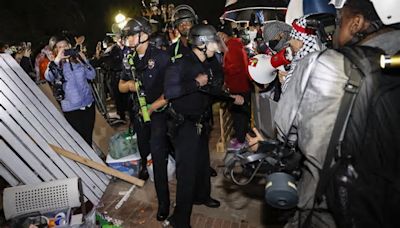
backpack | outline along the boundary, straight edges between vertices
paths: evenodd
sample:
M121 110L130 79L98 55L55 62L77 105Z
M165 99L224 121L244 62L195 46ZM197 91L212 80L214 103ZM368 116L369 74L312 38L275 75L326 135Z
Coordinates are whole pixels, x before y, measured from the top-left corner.
M379 65L380 57L383 51L376 48L359 46L338 50L345 55L345 71L349 78L350 87L346 86L345 92L332 135L316 192L314 205L319 204L325 197L329 210L332 214L338 227L400 227L400 221L397 217L400 210L400 75L399 69L383 70ZM311 220L310 215L304 225Z

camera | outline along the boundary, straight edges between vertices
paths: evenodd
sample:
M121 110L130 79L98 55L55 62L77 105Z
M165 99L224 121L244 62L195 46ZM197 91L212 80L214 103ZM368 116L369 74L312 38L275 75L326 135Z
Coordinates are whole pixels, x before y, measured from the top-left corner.
M61 101L65 98L65 93L63 87L64 80L60 79L56 79L53 84L53 94L56 100L60 102Z
M62 69L57 66L54 62L50 62L49 66L49 70L56 76L52 85L53 89L53 95L57 101L61 102L65 97L65 92L63 88L63 85L65 81L64 75Z
M251 152L248 147L238 151L228 151L228 152L224 160L225 166L224 175L238 185L246 185L250 183L256 175L266 178L265 195L265 199L267 203L273 207L281 209L289 209L295 207L298 202L298 196L296 182L301 176L300 166L302 158L301 153L297 150L295 146L288 143L284 143L274 140L266 140L259 143L259 147L257 152ZM247 181L239 181L237 177L240 175L246 177ZM234 170L240 170L239 173Z
M78 57L79 55L79 50L77 49L67 49L65 50L64 51L64 55L67 56L74 57Z

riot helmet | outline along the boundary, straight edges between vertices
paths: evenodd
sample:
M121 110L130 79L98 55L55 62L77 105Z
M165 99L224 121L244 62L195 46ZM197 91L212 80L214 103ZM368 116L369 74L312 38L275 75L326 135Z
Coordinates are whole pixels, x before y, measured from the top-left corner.
M122 35L125 37L132 35L138 34L138 33L142 32L146 34L151 35L152 33L152 28L150 23L146 18L142 17L137 17L139 18L134 18L128 21L122 30Z
M227 49L224 43L217 34L217 30L211 25L202 24L198 24L198 25L193 26L189 33L189 35L188 39L189 43L201 50L205 53L209 50L213 52L223 52L227 50Z
M198 17L192 7L191 7L187 5L179 5L174 9L171 20L172 20L174 27L178 27L179 24L185 21L189 21L193 23L191 24L197 24Z

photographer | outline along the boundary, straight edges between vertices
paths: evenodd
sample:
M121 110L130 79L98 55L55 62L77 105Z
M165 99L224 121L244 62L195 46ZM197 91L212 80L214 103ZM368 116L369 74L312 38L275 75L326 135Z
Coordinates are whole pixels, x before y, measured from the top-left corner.
M59 38L56 43L54 51L56 58L52 57L51 61L45 73L46 80L54 84L61 82L61 88L57 91L61 94L54 94L59 100L66 119L71 125L84 139L89 145L92 145L92 135L95 119L95 106L93 103L94 99L92 93L88 80L95 79L96 73L92 66L89 64L84 54L75 49L71 49L71 43L65 38Z

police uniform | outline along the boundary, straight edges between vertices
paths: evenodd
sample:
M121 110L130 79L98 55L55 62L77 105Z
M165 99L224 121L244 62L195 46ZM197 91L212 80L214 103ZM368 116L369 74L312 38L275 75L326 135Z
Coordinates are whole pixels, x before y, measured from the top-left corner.
M176 205L171 221L175 227L190 227L190 217L193 204L201 204L211 199L210 194L211 190L209 165L210 165L208 144L210 127L208 121L212 113L208 112L213 98L208 94L200 90L195 79L199 74L204 73L209 75L213 74L213 65L208 61L201 62L191 50L190 52L177 61L167 69L164 90L165 98L170 100L170 107L176 115L183 120L178 126L172 139L175 150L177 184Z
M151 152L154 172L154 181L159 204L165 208L169 208L169 195L167 173L168 151L167 143L168 141L166 133L166 116L164 110L159 110L152 113L150 122L143 122L142 118L139 113L139 108L133 108L131 115L131 119L133 122L133 127L137 134L137 140L142 162L142 168L146 168L147 157ZM150 45L143 56L134 55L133 59L136 77L141 81L146 97L146 102L149 106L163 94L163 88L165 71L170 61L168 54L164 51L156 48ZM130 69L125 69L121 79L125 81L128 81L133 79ZM134 107L138 105L136 93L133 93L131 97L133 100Z
M182 39L177 39L179 40L171 45L170 46L167 51L171 57L171 62L173 63L177 60L187 55L191 52L191 48L189 46L185 46L181 40Z

